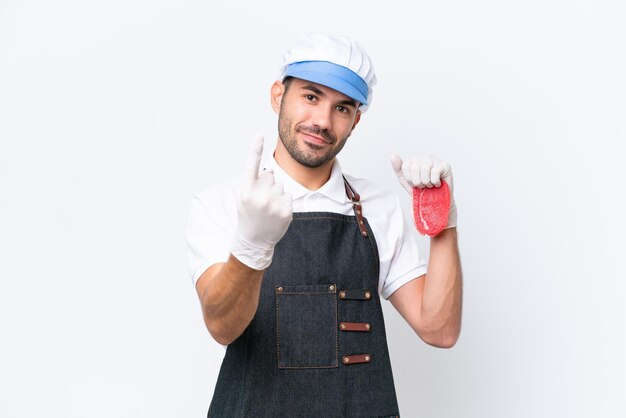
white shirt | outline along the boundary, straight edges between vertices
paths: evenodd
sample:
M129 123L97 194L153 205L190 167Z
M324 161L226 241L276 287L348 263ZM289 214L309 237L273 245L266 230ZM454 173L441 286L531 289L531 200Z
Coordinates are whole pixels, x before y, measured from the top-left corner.
M387 299L401 286L422 275L426 274L427 266L420 256L415 233L405 220L398 196L390 192L383 191L368 180L356 178L346 175L348 181L360 196L363 214L369 223L377 244L380 260L379 285L378 289L381 296ZM212 187L194 196L191 202L186 234L190 271L194 284L207 268L216 263L226 262L230 253L230 245L237 226L237 211L236 198L241 179L227 181ZM329 180L320 188L314 191L309 190L290 177L272 158L268 166L273 168L276 182L282 183L285 191L293 196L293 212L331 212L347 215L354 215L352 202L347 198L339 162L335 160Z

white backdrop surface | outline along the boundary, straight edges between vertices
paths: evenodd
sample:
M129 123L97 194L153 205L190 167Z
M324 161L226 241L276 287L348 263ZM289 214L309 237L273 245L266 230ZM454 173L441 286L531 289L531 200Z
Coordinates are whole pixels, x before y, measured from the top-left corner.
M451 163L454 174L465 291L463 332L457 345L449 350L434 349L419 340L389 304L385 302L388 335L401 411L405 417L453 418L626 417L625 305L623 168L626 136L626 5L620 1L496 1L336 2L139 0L79 1L0 0L0 418L205 417L223 352L208 336L186 264L184 231L190 197L212 184L239 174L251 136L262 132L270 144L276 139L276 118L269 106L269 85L276 78L282 52L305 32L348 35L362 42L373 59L379 80L372 105L340 156L344 170L403 193L389 165L388 155L430 152ZM427 255L428 240L419 241Z

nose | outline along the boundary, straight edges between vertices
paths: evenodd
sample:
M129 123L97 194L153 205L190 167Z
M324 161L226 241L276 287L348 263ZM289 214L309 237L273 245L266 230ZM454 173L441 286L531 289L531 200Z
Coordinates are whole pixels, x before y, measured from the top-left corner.
M332 108L325 106L317 106L311 117L311 123L316 126L323 130L332 131Z

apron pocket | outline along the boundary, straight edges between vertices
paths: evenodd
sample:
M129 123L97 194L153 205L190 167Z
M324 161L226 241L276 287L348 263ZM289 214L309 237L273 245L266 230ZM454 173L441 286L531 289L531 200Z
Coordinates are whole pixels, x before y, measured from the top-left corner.
M315 368L338 368L338 339L336 284L326 285L284 286L276 286L276 329L278 369Z

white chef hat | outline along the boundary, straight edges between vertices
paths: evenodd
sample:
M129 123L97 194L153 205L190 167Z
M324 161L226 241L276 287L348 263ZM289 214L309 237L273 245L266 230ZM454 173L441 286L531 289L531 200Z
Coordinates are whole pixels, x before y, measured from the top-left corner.
M321 84L336 90L361 103L360 111L364 112L371 104L372 96L372 89L377 81L372 62L363 47L358 43L346 37L317 34L309 34L295 43L283 56L283 65L281 71L281 81L290 76Z

